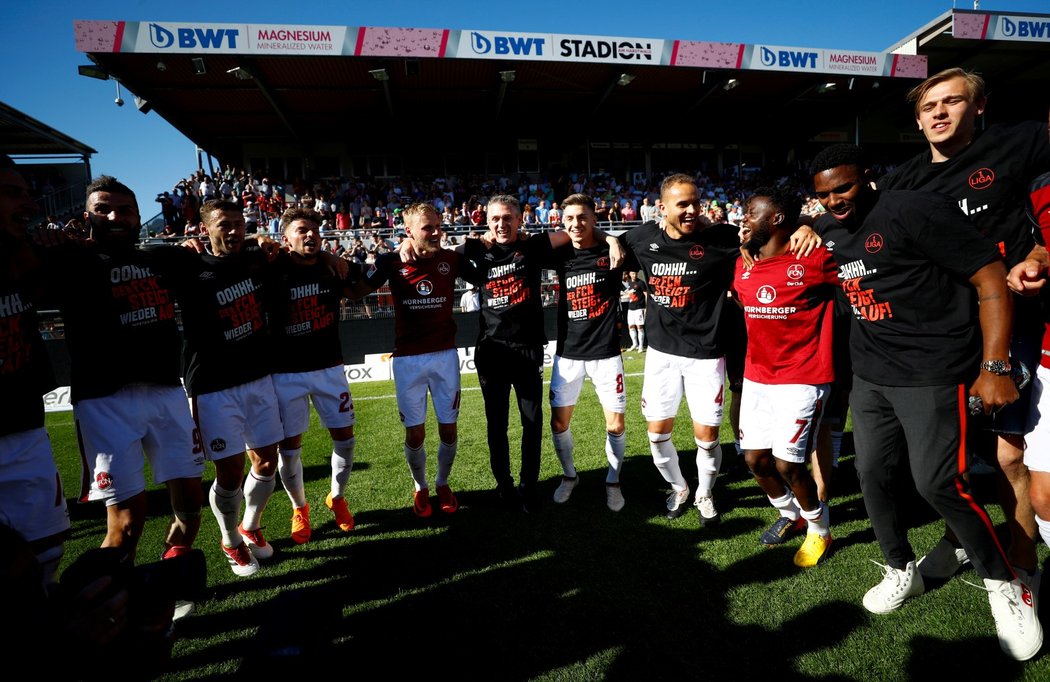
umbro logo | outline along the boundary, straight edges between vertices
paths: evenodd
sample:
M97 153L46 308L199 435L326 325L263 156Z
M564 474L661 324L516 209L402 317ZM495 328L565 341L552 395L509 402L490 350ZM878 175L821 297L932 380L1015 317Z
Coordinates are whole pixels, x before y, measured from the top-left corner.
M205 280L209 280L215 278L215 273L211 271L204 271L200 273L200 279Z
M491 253L486 253L484 257L486 261L494 261L495 259L494 255Z
M828 240L824 245L827 251L831 252L832 251L835 244L835 243L836 242Z
M100 260L104 262L109 262L110 258L111 257L106 254L101 253L97 254L97 255Z
M649 246L649 250L655 252L659 250L659 246L655 243L651 243Z

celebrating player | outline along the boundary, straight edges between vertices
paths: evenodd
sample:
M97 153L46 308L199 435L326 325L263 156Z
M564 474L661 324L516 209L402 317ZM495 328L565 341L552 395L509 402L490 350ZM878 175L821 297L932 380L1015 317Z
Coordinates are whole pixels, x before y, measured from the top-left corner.
M741 396L740 440L749 467L759 485L782 516L760 537L763 545L776 546L808 527L807 538L795 555L794 565L811 568L829 555L831 542L827 507L818 499L816 483L806 468L806 460L819 427L822 409L833 377L832 348L832 326L833 286L838 283L836 265L825 247L798 259L789 254L790 237L798 220L801 204L797 194L787 189L758 188L747 203L743 225L751 232L746 247L756 261L750 271L738 262L733 289L744 311L748 342Z
M619 480L626 447L624 415L626 404L622 358L619 349L618 307L622 269L610 267L609 245L595 236L596 219L593 199L583 194L573 194L563 201L563 222L572 243L555 249L553 257L561 288L558 315L558 342L550 388L551 428L555 451L563 467L563 477L553 496L556 503L566 503L579 481L574 462L574 439L569 426L585 377L591 378L603 408L606 422L606 454L608 462L606 481L606 505L613 511L622 510L624 502Z

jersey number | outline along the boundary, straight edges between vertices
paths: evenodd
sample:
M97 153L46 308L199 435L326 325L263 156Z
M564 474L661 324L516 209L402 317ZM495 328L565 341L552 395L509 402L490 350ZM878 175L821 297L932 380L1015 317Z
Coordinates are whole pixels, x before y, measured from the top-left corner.
M192 432L193 447L192 454L199 454L203 452L203 448L202 439L198 428L194 428Z
M719 390L714 401L716 405L723 405L724 401L724 386L719 388Z
M352 411L353 407L351 396L349 392L344 392L340 394L341 403L340 404L339 411L344 413Z
M619 394L624 393L623 373L617 375L616 382L616 393Z

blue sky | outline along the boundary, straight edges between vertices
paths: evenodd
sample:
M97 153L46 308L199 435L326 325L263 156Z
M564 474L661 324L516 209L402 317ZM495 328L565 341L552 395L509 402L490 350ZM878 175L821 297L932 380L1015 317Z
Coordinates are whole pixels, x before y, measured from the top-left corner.
M225 22L511 30L755 43L881 51L952 7L952 0L894 0L809 3L784 0L733 0L729 2L666 0L657 3L617 0L594 3L536 0L512 3L459 0L403 0L322 2L257 0L223 3L165 3L125 0L19 2L8 0L0 11L5 28L0 53L6 66L0 100L98 150L92 161L92 172L117 175L145 201L197 168L193 144L154 113L144 116L131 105L115 107L115 84L78 76L76 66L88 60L74 49L73 19L145 21ZM1049 0L982 0L982 11L1050 13ZM959 8L972 9L972 1L958 3ZM152 214L143 200L144 218Z

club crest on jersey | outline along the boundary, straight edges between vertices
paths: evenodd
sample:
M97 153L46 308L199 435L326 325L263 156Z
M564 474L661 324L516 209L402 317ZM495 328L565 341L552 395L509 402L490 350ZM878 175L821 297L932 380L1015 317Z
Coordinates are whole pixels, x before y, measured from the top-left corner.
M418 293L422 296L429 296L433 291L433 287L432 283L428 280L425 279L420 281L416 284L416 289Z
M789 279L796 280L802 279L805 273L804 267L801 264L795 263L788 267L786 273Z
M689 256L691 259L698 260L703 258L705 252L702 246L698 245L693 245L689 251Z
M444 275L448 275L451 269L449 264L446 262L440 262L437 268L440 274Z
M99 490L106 490L112 487L113 482L110 473L101 470L96 476L96 485Z
M210 448L212 452L220 452L224 451L226 447L226 443L224 439L218 438L213 440L210 444Z
M983 190L990 186L995 181L995 174L993 170L985 167L975 171L968 177L968 183L971 188L977 190Z
M884 245L884 240L882 235L878 233L871 233L865 240L864 247L867 252L874 254L880 252Z
M601 268L609 268L610 264L609 258L605 256L602 256L596 259L596 267Z
M756 297L759 302L764 305L769 305L776 299L777 293L774 287L767 285L763 285L756 291Z

